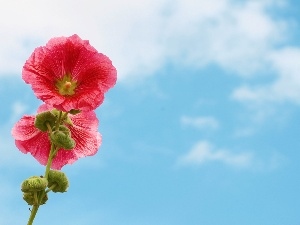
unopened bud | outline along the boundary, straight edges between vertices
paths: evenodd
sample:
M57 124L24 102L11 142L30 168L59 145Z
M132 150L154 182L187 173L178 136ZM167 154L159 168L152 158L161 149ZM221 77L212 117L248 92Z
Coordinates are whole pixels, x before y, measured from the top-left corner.
M48 130L47 123L52 127L53 127L56 121L56 116L49 111L45 111L45 112L40 113L36 115L35 121L34 123L35 127L42 131L46 131Z
M67 178L65 174L61 171L55 170L50 170L48 176L48 188L52 188L50 189L54 192L66 192L68 187L69 187L69 183Z
M37 176L34 176L30 177L24 181L23 182L21 186L21 190L24 192L35 192L43 190L47 187L48 183L47 179L42 177Z
M73 149L75 147L75 143L74 139L72 139L70 135L70 131L67 127L63 126L60 126L59 131L53 131L50 136L51 141L57 146L64 149L69 150Z

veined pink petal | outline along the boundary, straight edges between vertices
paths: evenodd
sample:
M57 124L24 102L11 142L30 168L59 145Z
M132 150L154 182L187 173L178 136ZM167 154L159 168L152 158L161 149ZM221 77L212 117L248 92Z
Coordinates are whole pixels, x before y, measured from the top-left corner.
M15 139L18 140L22 141L30 139L38 135L39 131L34 125L35 116L31 116L25 115L16 123L12 130L12 134Z
M74 115L70 115L70 117L73 123L74 123L74 127L78 127L82 129L87 129L91 131L95 132L98 130L98 126L99 122L94 111L90 111L88 112L81 113Z
M48 159L51 145L48 137L47 133L39 131L37 135L29 139L21 141L22 140L16 140L15 143L18 149L25 154L30 153L40 164L45 165L47 164Z

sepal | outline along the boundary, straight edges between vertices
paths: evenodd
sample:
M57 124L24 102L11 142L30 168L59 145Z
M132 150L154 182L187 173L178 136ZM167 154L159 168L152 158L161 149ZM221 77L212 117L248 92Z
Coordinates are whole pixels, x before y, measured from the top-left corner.
M70 116L65 115L67 116L62 116L64 117L62 122L65 123L70 124L68 125L73 125L73 124L70 118L68 117ZM58 118L60 113L62 113L60 111L56 109L52 109L51 112L51 113L57 117Z
M75 109L73 109L69 111L70 114L75 115L81 113L81 110Z

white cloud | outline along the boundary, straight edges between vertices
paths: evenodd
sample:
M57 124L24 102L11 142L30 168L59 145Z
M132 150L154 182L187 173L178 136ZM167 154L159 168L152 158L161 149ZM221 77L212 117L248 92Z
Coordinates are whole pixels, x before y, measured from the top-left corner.
M0 33L2 40L0 44L0 73L11 72L20 74L23 64L35 47L45 44L48 39L54 36L69 35L77 32L83 39L89 39L92 45L109 56L117 67L120 80L132 77L139 78L152 73L160 68L167 62L172 62L200 67L212 63L216 63L222 67L243 74L250 74L263 66L265 53L276 43L286 36L284 21L277 21L272 18L267 9L275 7L278 1L274 0L235 1L231 0L188 0L184 1L152 0L139 1L135 0L129 0L124 3L116 0L106 1L95 1L71 0L60 1L56 0L49 1L29 0L31 1L12 0L10 1L1 1L0 18Z
M175 10L168 21L171 23L166 32L170 32L167 44L173 51L179 60L197 67L206 65L209 63L215 63L227 70L237 72L241 75L251 75L258 70L262 69L265 64L265 54L272 48L273 44L281 41L283 37L282 32L286 26L284 22L274 20L267 12L270 1L220 1L216 0L209 3L206 1L198 1L199 5L191 1L180 1L181 5ZM211 3L216 7L206 13L202 13L202 4L206 5Z
M215 118L210 116L198 117L194 117L182 116L180 121L182 125L187 126L193 127L199 129L207 129L205 128L212 129L216 129L219 127L219 123Z
M300 48L285 48L270 54L269 59L271 63L270 64L274 70L278 72L278 77L272 82L267 84L254 87L248 86L244 86L240 87L233 92L232 97L237 100L243 102L248 103L263 104L267 102L279 103L282 102L292 102L298 104L300 103Z
M205 163L212 162L220 162L225 164L228 165L236 167L250 167L253 162L253 155L250 153L234 153L227 150L217 149L214 148L209 142L205 141L201 141L197 143L196 143L192 149L185 155L179 158L179 164L184 165L201 165Z
M77 33L84 39L89 39L91 43L100 51L106 54L112 59L118 70L121 79L133 72L145 74L160 66L161 56L160 47L156 44L161 28L156 24L161 24L159 13L164 4L157 1L141 1L130 0L123 4L116 0L106 2L75 0L57 1L59 0L47 1L31 0L30 3L18 0L1 1L0 18L0 33L2 40L0 47L0 69L2 73L7 72L20 73L24 62L29 56L34 48L40 45L44 45L52 36L65 36Z
M182 166L200 166L204 164L213 163L221 163L235 168L244 169L256 170L261 171L271 171L278 168L282 164L285 159L283 156L276 153L273 154L267 159L262 160L257 158L258 157L251 152L234 152L226 149L222 149L214 147L210 142L206 141L199 141L185 154L178 158L177 165Z

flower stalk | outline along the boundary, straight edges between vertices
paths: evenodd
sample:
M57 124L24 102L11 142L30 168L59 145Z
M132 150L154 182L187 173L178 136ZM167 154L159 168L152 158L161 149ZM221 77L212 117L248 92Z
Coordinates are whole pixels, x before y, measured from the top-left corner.
M36 215L39 208L39 205L33 205L32 210L31 208L31 212L27 225L32 225Z
M29 219L27 225L32 225L39 208L40 205L43 204L42 202L46 194L52 190L54 187L55 189L56 184L52 184L50 188L46 191L45 190L38 192L34 192L34 202ZM59 148L53 143L51 143L51 146L48 158L47 164L45 168L44 178L47 180L48 180L48 178L50 170L53 160L54 159ZM62 113L60 110L56 123L55 129L58 130L63 120L63 118L61 118L68 114L66 114L63 116L62 117ZM46 127L48 128L48 131L49 137L52 132L52 129L49 123L46 123Z
M41 202L45 194L47 194L47 192L43 192L39 193L39 196L35 191L34 196L35 200L35 204L33 204L33 205L29 219L27 225L32 225L39 208L39 207L41 204ZM51 145L51 149L50 151L47 165L45 171L45 176L44 176L47 180L50 169L52 161L55 156L55 153L56 149L54 145L54 144ZM49 190L48 191L49 193Z

